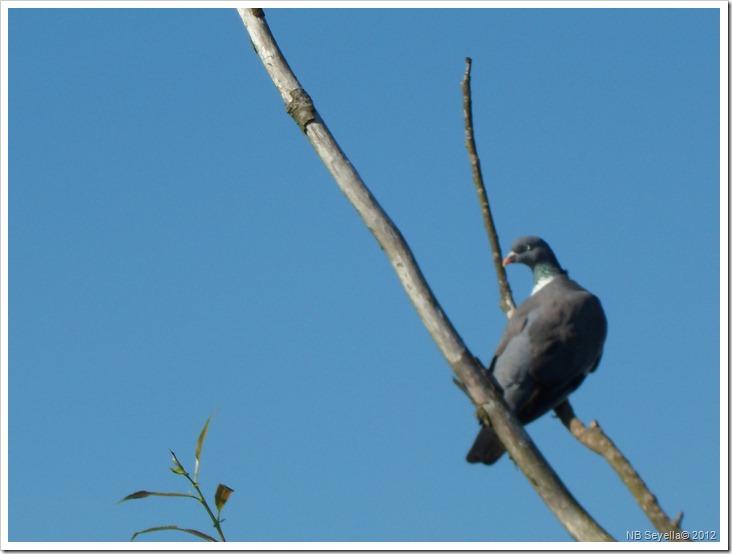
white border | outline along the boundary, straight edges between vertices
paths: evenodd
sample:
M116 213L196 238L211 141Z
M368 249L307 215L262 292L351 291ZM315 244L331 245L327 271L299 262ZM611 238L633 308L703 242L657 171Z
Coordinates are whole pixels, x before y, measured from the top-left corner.
M720 543L729 548L729 484L728 480L729 468L729 338L729 194L729 114L728 108L729 98L729 31L728 27L729 17L728 10L721 8L720 13L720 369L720 532Z
M720 363L720 416L720 543L619 542L611 544L577 543L482 543L468 542L420 543L394 542L260 543L224 543L206 544L206 549L229 550L420 550L598 550L727 550L729 546L728 420L729 414L729 382L727 370L729 366L728 285L729 212L728 177L729 148L728 133L728 5L725 1L451 1L312 1L308 2L264 1L255 4L259 7L285 8L289 7L350 8L604 8L714 8L719 10L720 22ZM0 362L2 417L0 430L2 434L1 469L1 496L0 545L3 550L94 550L113 549L136 550L202 550L202 543L99 542L77 543L9 542L7 538L8 522L8 246L8 8L28 8L224 8L243 7L241 2L217 1L30 1L6 0L0 6L2 103L0 115L2 127L0 161L0 316L1 338Z
M1 70L0 77L2 84L0 115L1 128L0 141L1 146L0 159L0 316L1 345L0 350L0 402L2 406L2 414L0 418L0 433L2 437L2 444L0 462L0 493L2 497L0 507L2 519L0 523L0 541L2 548L6 548L8 521L8 364L8 13L4 5L0 5L0 37L2 41L0 48L0 62Z
M91 0L71 0L67 1L51 0L6 0L2 2L4 8L162 8L222 8L245 7L280 8L462 8L583 8L591 9L602 8L715 8L724 11L728 2L721 0L492 0L323 0L265 0L258 2L240 2L228 0L212 0L208 1L196 0L116 0L105 1Z

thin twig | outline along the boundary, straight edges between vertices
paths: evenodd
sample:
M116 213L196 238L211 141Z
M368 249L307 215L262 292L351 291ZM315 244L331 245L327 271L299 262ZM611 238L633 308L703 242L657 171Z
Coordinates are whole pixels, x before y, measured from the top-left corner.
M574 539L586 541L612 541L612 537L594 521L572 496L538 450L497 389L487 378L479 362L469 351L434 296L402 235L372 195L337 143L285 60L265 20L263 10L238 9L257 53L284 101L286 108L308 139L342 191L352 204L389 258L407 294L425 326L452 369L469 392L474 402L488 414L496 432L512 457L535 489Z
M680 524L683 513L679 514L675 520L671 520L661 508L655 495L650 491L645 483L626 458L604 432L596 421L592 421L588 428L577 418L569 401L565 401L553 410L565 426L577 440L591 450L604 458L618 475L656 529L666 534L669 541L689 541L688 534L682 531Z
M496 229L493 219L483 178L480 159L477 152L473 125L471 84L471 70L472 62L471 58L467 57L465 74L461 84L463 95L463 103L465 123L466 146L471 164L474 181L485 226L491 247L493 261L498 279L501 309L510 317L515 305L502 261L502 254Z

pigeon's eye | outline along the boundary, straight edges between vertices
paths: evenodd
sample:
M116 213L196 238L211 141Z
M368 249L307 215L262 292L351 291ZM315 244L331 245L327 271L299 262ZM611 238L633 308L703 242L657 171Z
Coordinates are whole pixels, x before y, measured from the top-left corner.
M525 247L525 249L527 252L531 250L531 245L529 244L528 243Z

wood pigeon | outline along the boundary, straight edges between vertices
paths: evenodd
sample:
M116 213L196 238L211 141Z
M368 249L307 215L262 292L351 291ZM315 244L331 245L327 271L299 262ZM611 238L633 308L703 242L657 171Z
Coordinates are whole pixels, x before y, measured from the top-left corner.
M513 263L523 263L533 270L534 287L529 298L514 310L488 370L502 390L504 398L523 424L533 421L563 402L599 364L607 331L607 321L599 299L569 278L566 270L562 269L549 245L539 237L523 236L512 243L511 251L503 261L504 266ZM466 459L470 463L494 464L506 450L490 426L483 425Z

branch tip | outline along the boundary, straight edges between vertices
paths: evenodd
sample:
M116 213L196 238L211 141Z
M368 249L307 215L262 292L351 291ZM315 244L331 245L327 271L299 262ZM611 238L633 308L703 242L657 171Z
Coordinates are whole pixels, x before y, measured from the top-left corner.
M466 146L472 170L474 183L485 227L488 237L499 288L500 306L509 319L513 312L515 305L503 265L499 241L488 198L482 173L481 164L477 151L473 126L472 97L470 84L472 60L467 56L465 74L461 86L463 93L463 107L465 123Z

